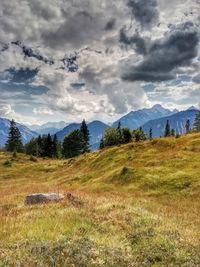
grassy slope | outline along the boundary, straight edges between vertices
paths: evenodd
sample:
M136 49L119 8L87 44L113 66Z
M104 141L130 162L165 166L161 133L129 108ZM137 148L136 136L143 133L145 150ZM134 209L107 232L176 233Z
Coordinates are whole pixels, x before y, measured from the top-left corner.
M108 266L200 266L200 134L193 134L176 140L172 138L166 139L159 139L144 143L133 143L96 152L70 160L45 160L41 159L36 162L31 162L27 156L19 155L17 159L12 160L12 166L5 166L4 162L8 159L12 159L10 154L0 153L0 266L16 266L17 262L24 266L53 266ZM24 197L29 193L49 191L60 192L74 192L85 204L81 207L74 206L66 200L60 203L28 207L24 205Z

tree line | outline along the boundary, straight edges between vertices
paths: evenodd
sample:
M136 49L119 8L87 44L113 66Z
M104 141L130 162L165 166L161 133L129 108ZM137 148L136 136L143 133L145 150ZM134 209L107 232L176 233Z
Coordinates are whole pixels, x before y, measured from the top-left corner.
M22 142L22 137L20 132L16 125L15 121L13 119L10 123L10 127L7 141L5 147L6 151L13 152L24 152L30 155L38 157L59 158L70 158L78 156L78 155L90 152L90 135L88 127L84 119L82 122L80 128L75 130L70 133L64 138L63 142L58 141L56 134L52 136L49 134L41 136L40 135L36 138L31 139L25 146ZM101 139L99 149L102 149L106 147L114 146L129 143L134 141L136 142L148 140L153 140L153 131L150 127L148 135L147 133L146 135L142 128L131 130L128 128L122 128L120 121L117 128L108 128L105 133ZM196 132L200 132L200 112L198 112L195 119L193 127L192 126L190 120L186 120L185 129L186 135L192 131ZM167 120L164 133L164 137L174 136L179 137L180 135L171 127L169 119Z

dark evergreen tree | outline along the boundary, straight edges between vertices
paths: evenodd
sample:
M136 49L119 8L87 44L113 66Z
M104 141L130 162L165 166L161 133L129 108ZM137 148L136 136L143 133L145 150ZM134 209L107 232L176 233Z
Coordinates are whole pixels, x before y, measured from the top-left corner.
M56 133L53 138L52 145L52 157L54 158L58 158L59 156L59 150L58 152L59 146L57 137Z
M41 157L44 155L44 148L43 141L41 135L39 135L37 139L37 149L36 156Z
M149 140L152 140L153 138L153 133L152 128L150 128L149 133Z
M191 126L189 118L186 122L185 128L186 132L187 135L191 130Z
M104 138L102 137L100 141L99 149L103 149L105 147L104 142Z
M82 152L83 154L83 135L81 131L81 130L78 129L71 132L71 133L64 138L63 145L63 154L65 158L71 158L80 155Z
M13 119L10 123L10 127L8 135L8 139L6 143L6 150L10 152L15 152L13 151L19 152L23 152L23 146L21 134L19 130L16 125L15 121Z
M25 146L25 150L26 154L38 157L39 156L38 149L38 138L34 138L30 140Z
M168 123L166 123L164 136L167 137L171 136L171 127L168 119L167 122Z
M132 141L132 136L131 132L129 128L124 128L122 129L123 141L124 143L128 143Z
M91 152L90 151L90 145L89 140L90 142L90 136L88 127L85 121L86 120L83 120L81 125L80 130L82 134L83 138L83 153Z
M51 158L53 157L53 144L52 139L50 134L49 133L45 139L45 141L44 145L45 149L44 148L45 152L45 156Z
M121 123L119 120L117 130L119 138L119 144L122 144L124 142L123 137L123 135L121 127Z
M175 134L175 130L173 129L171 129L171 136L173 136L174 138Z
M194 124L194 131L199 132L200 132L200 110L196 115L195 121Z

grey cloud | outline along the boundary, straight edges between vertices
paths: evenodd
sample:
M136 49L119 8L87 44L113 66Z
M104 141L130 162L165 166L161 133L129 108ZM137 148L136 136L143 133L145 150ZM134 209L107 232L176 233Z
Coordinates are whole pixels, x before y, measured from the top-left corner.
M40 61L42 61L47 64L52 65L54 64L54 61L51 59L49 59L41 55L39 52L35 51L30 47L28 47L24 45L19 41L14 41L12 42L11 43L11 44L19 46L22 50L23 53L25 57L35 58Z
M60 25L57 29L54 30L50 29L42 34L42 39L46 45L52 48L64 47L73 45L73 49L78 49L83 46L88 44L95 39L100 39L100 35L101 37L103 31L102 24L100 16L93 16L86 12L78 12L73 15L68 14L64 23Z
M200 74L199 74L195 76L194 76L192 80L195 84L196 83L200 84Z
M136 51L137 53L145 55L147 53L146 40L140 36L141 35L137 32L132 36L128 37L125 31L125 28L122 28L120 31L120 35L119 39L120 43L122 43L129 46L133 47Z
M157 81L168 80L174 78L178 67L189 66L194 58L197 56L197 51L199 39L197 30L194 26L192 22L188 22L171 27L170 31L161 39L159 39L152 41L147 52L142 62L137 65L130 67L127 71L122 77L123 80L132 81Z
M146 28L150 28L155 24L158 22L159 14L157 7L157 0L129 0L128 3L128 5L131 9L131 11L136 21L138 21L141 25L142 27Z
M114 28L116 23L116 19L114 18L110 19L106 24L106 25L104 29L108 31L113 29Z

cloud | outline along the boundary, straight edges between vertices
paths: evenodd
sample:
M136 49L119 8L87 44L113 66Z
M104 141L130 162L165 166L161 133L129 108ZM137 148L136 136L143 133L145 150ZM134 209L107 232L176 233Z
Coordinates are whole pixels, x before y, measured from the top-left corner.
M198 5L195 0L161 0L157 1L153 0L110 0L70 0L66 1L60 0L50 0L46 1L34 0L0 0L0 89L1 95L0 104L6 105L8 102L16 112L32 116L34 110L38 118L53 119L63 119L69 122L81 120L84 116L87 120L98 119L110 121L131 110L150 105L149 96L143 89L144 81L161 81L175 77L178 72L192 76L195 83L198 70L192 61L196 51L195 40L195 19L198 14ZM186 29L180 25L168 28L169 24L176 25L186 19L193 21L193 27L190 22ZM188 49L189 37L191 38L190 49ZM49 110L54 113L54 117L48 114ZM186 10L189 15L185 16ZM26 115L23 119L27 121Z
M33 109L33 113L37 115L42 115L40 114L45 115L54 115L54 113L51 109L42 107L38 107L40 108L35 108Z
M200 84L200 74L197 74L197 75L193 77L192 81L195 83Z
M157 0L128 0L128 5L130 8L133 15L133 16L137 22L139 22L142 27L145 28L150 28L158 22L159 14L157 7Z
M15 112L12 108L11 105L7 104L5 105L0 106L0 117L10 118L15 117L16 113Z
M15 120L19 123L25 124L23 123L29 124L27 125L41 123L41 121L35 118L33 118L29 116L22 115L16 112L15 111L10 104L3 104L5 105L0 105L0 117L2 117L10 120L14 119Z
M171 79L175 78L179 67L187 66L191 65L192 61L198 54L198 48L199 38L198 33L196 28L192 22L188 21L188 22L171 27L170 31L165 34L163 38L152 41L149 47L147 52L142 61L138 64L131 67L126 68L126 72L123 74L122 79L126 81L145 81L149 82L162 81Z
M120 31L120 33L119 42L126 45L127 46L129 46L135 49L135 51L139 54L145 55L147 52L147 40L144 38L140 36L139 32L135 31L137 32L132 36L128 36L125 30L125 28L122 28ZM150 41L149 39L148 41Z

